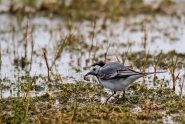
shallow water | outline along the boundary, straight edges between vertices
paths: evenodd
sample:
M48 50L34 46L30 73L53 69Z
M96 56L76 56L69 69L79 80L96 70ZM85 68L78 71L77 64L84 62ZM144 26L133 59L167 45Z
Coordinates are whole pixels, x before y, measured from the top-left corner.
M2 78L8 77L12 82L16 82L18 72L13 63L14 59L17 57L22 58L25 53L24 44L28 39L28 44L26 52L29 60L31 57L31 38L33 35L34 43L34 51L32 67L30 74L31 76L38 75L47 75L47 69L43 55L43 47L47 50L48 54L47 55L49 64L50 66L53 61L58 44L71 32L74 36L78 37L72 43L72 48L68 48L63 51L60 59L56 61L56 67L59 73L63 78L63 83L71 83L76 81L74 80L83 80L83 75L88 71L83 68L87 66L89 67L92 63L92 61L86 62L87 59L103 55L109 45L108 55L107 57L109 61L117 61L115 54L121 59L120 55L127 51L129 47L129 53L130 52L135 52L144 50L142 43L144 38L143 24L147 31L147 42L146 51L155 55L161 52L159 51L167 52L173 50L181 53L185 53L185 48L184 50L185 42L185 20L183 16L179 18L180 17L172 16L172 17L160 15L153 16L139 15L135 17L131 16L127 18L123 18L118 22L113 22L108 20L104 23L102 18L97 20L96 25L93 42L92 39L93 23L89 21L77 22L66 22L61 19L63 18L56 17L52 19L45 17L38 17L38 16L30 18L24 17L24 18L20 25L18 20L15 16L7 14L0 14L0 23L4 25L0 26L1 33L0 34L1 43L2 59L2 63L1 74ZM159 77L164 78L170 80L170 87L172 84L170 73L165 74L159 74ZM85 43L89 46L92 44L99 49L90 51L88 47L83 47ZM27 38L26 39L24 35L27 22L29 31ZM11 94L7 93L10 91L3 91L3 97L7 97ZM20 71L20 75L25 75L25 71ZM184 70L178 70L181 72L180 75L184 74ZM15 32L12 31L12 26L16 27L15 28ZM101 28L103 23L105 26L105 29ZM73 30L69 31L69 26L71 26ZM153 71L153 69L149 67L148 71ZM17 53L13 54L14 49ZM130 47L128 44L132 44ZM98 59L102 61L102 58ZM32 27L33 29L31 33Z

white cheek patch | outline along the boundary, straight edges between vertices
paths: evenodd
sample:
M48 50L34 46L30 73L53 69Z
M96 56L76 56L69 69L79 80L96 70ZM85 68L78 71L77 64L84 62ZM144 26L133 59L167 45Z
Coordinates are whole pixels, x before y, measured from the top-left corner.
M100 69L100 66L96 65L97 66L92 66L90 69L92 73L93 71L96 75Z

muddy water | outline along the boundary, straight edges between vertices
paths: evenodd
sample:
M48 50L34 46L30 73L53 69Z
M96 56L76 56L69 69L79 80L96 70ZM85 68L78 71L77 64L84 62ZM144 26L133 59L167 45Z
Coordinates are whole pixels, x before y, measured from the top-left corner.
M103 57L98 57L104 54L107 48L109 47L107 59L110 61L116 61L116 54L120 59L122 54L128 50L131 52L135 52L144 50L142 43L144 40L144 27L146 28L147 34L147 43L146 50L155 55L162 51L166 53L167 51L175 50L181 53L185 53L185 20L183 16L177 17L176 16L172 17L159 15L153 16L139 15L126 18L121 18L119 22L113 22L109 20L103 21L103 19L97 19L95 29L94 28L94 23L89 21L77 22L65 22L62 18L56 17L52 19L45 17L34 17L30 18L24 17L22 21L21 21L13 15L3 14L0 15L0 34L2 57L1 77L3 78L7 77L12 82L16 83L18 72L14 64L14 59L24 57L25 53L27 54L27 58L30 62L31 56L31 40L34 39L34 53L32 57L32 68L30 74L31 76L38 75L47 76L47 69L43 55L43 49L47 49L47 55L49 66L52 62L56 53L56 49L63 39L71 33L77 38L70 42L70 43L63 51L60 58L56 62L56 67L57 71L63 79L64 83L74 82L77 80L83 80L83 76L86 71L84 67L92 65L92 61L86 61L90 58L96 57L99 60L103 60ZM170 87L172 84L170 73L160 74L159 77L171 80ZM7 97L10 95L9 91L3 91L3 97ZM28 35L25 37L26 27L28 23ZM25 71L21 71L20 66L20 75L25 75ZM93 50L89 50L92 43L94 47ZM24 44L27 42L27 47L25 52ZM184 71L179 69L181 75L183 75ZM151 67L147 71L153 71ZM92 35L94 29L94 39ZM46 88L43 92L47 92ZM5 80L4 84L7 85ZM52 70L56 73L56 71Z

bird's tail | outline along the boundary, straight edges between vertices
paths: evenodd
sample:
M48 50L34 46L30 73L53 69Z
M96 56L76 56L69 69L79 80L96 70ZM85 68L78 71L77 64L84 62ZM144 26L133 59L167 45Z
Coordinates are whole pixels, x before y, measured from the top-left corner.
M145 74L145 76L150 74L161 73L166 73L168 71L163 71L159 72L153 72L143 73L144 76Z

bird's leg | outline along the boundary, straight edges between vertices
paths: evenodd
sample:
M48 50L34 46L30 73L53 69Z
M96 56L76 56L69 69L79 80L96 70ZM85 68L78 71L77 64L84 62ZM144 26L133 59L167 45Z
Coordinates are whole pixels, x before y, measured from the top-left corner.
M125 100L126 96L125 98L125 90L123 90L123 94L121 99L124 100Z
M123 94L122 97L125 97L125 90L123 90Z
M110 98L116 94L116 91L113 91L113 95L112 93L106 100L106 104Z

